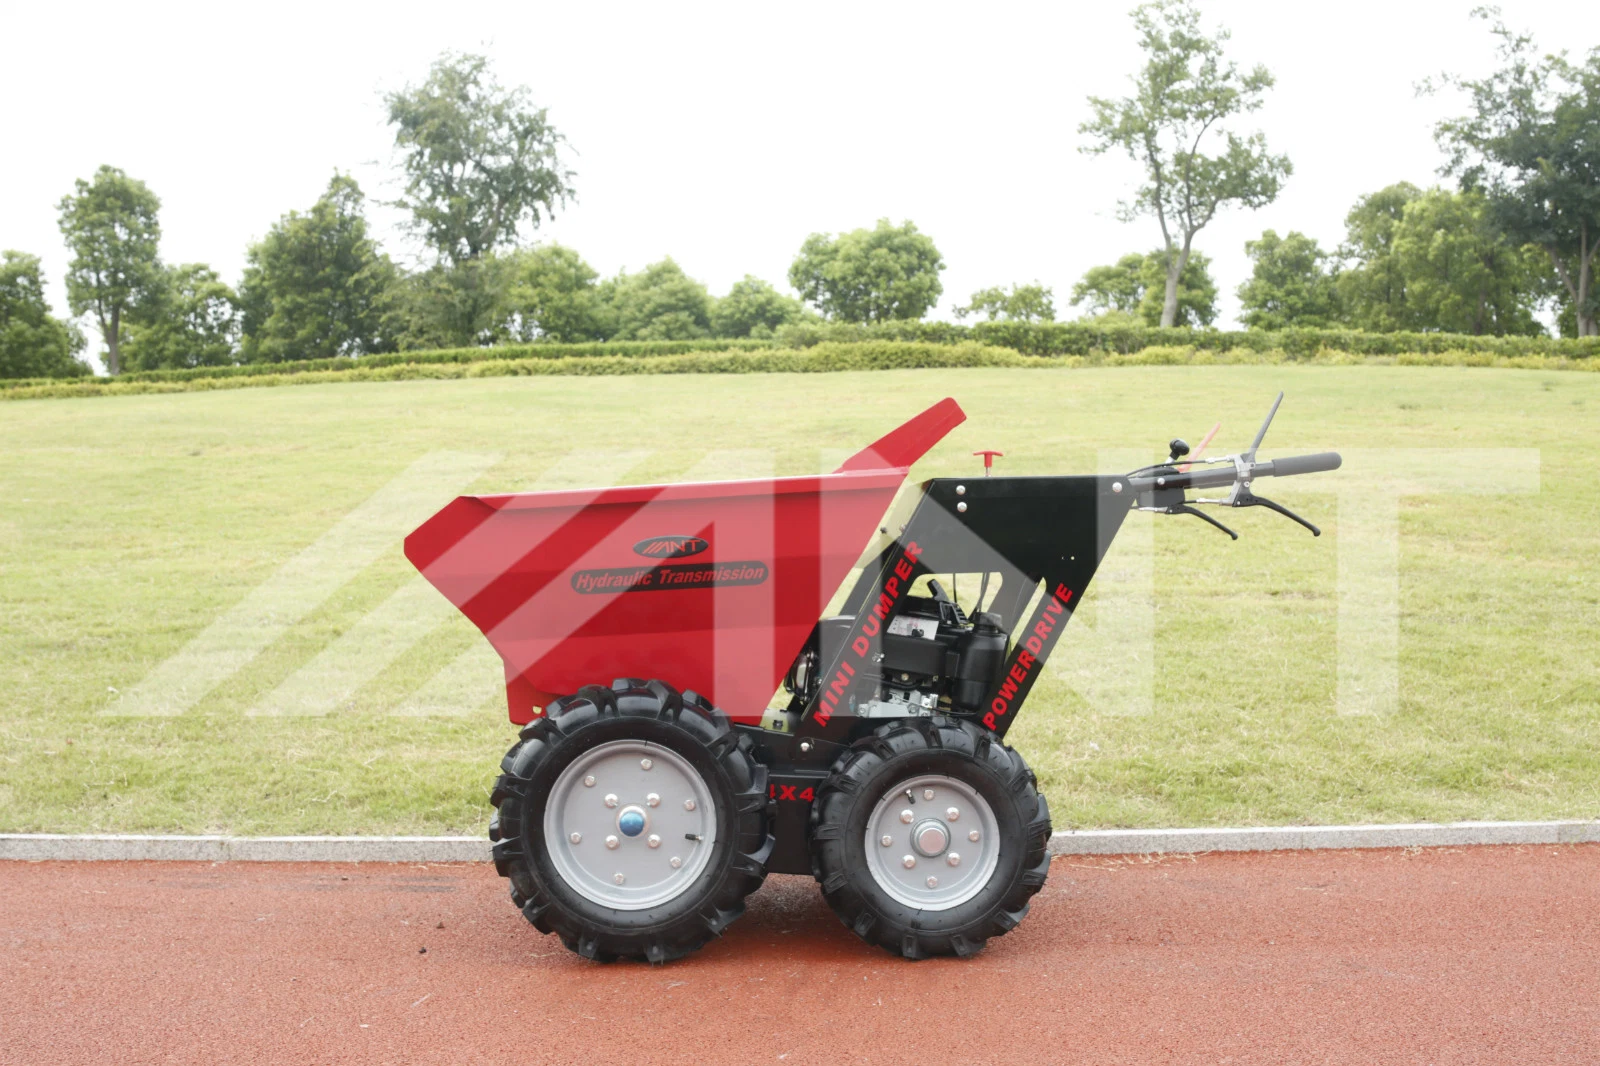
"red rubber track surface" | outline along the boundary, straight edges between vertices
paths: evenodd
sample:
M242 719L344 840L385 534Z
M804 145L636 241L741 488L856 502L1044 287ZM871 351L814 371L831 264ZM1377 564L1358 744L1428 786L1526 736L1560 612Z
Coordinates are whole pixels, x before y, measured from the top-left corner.
M533 930L512 908L489 866L0 863L0 1063L579 1063L786 1063L1353 1063L1600 1063L1600 845L1417 851L1266 853L1143 860L1060 857L1025 924L974 959L908 963L862 945L837 922L807 878L773 877L724 939L685 961L662 967L590 964Z

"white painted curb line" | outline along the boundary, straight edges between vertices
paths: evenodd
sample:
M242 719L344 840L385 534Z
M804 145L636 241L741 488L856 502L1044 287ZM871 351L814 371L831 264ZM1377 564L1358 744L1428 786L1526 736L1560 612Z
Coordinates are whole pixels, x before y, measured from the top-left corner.
M1053 855L1101 855L1326 849L1551 844L1600 842L1600 821L1562 821L1554 822L1470 822L1434 824L1063 831L1053 834L1049 848ZM120 860L221 862L225 861L438 863L485 862L491 858L489 841L472 837L240 837L221 836L0 834L0 860L45 861L97 861Z

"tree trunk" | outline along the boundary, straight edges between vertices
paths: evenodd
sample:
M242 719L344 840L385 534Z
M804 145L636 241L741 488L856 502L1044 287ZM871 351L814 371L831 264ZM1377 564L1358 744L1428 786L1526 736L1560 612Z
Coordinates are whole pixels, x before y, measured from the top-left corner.
M1594 249L1589 248L1586 229L1581 236L1579 253L1576 264L1576 277L1555 247L1546 244L1545 249L1558 276L1562 282L1572 303L1579 337L1600 336L1600 324L1590 306L1590 294L1592 286L1592 269Z
M121 311L120 307L114 307L112 311L109 329L104 331L104 336L107 346L106 370L110 376L118 376L121 370L120 357L120 321Z
M1164 329L1175 326L1178 307L1178 288L1179 280L1190 256L1190 241L1186 238L1183 246L1177 257L1172 257L1170 248L1161 324Z
M1600 336L1600 326L1591 307L1592 271L1592 253L1584 256L1580 262L1575 309L1579 337Z

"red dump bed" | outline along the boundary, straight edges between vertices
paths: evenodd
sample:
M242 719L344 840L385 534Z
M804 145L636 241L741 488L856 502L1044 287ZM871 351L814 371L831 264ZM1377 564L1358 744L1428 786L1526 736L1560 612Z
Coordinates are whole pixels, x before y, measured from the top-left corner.
M553 697L618 677L658 678L704 695L737 721L756 722L826 605L870 539L912 464L966 416L947 398L885 436L829 475L557 492L458 497L406 538L406 557L483 632L504 661L511 721L526 723Z

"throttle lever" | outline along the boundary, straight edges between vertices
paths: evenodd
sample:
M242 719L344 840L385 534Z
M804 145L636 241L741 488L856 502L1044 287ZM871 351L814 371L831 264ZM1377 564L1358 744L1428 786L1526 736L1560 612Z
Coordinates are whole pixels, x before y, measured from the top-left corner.
M1263 506L1292 520L1306 528L1315 536L1320 537L1321 532L1318 527L1274 501L1253 494L1248 487L1243 487L1228 504L1233 507Z

